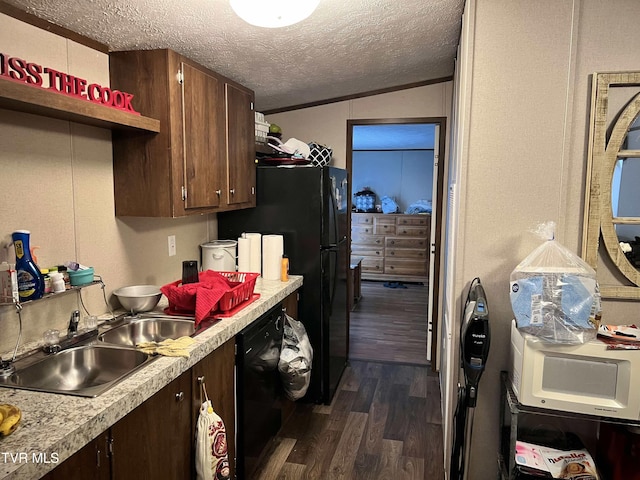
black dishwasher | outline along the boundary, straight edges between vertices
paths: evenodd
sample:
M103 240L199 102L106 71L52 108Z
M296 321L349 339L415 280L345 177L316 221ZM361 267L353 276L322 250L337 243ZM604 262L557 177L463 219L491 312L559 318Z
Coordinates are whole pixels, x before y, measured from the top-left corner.
M236 470L238 480L249 480L265 448L278 432L281 425L281 382L277 368L282 340L283 314L282 305L279 304L243 330L236 337L237 346L236 361L237 377L236 381L237 423L237 449Z

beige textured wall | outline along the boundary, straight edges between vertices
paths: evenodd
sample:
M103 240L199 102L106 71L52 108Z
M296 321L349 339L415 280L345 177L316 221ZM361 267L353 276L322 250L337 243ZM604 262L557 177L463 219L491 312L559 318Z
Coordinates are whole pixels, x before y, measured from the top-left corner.
M282 141L294 137L307 143L313 141L333 147L333 166L345 168L346 164L346 150L347 120L368 119L431 117L448 117L451 109L452 82L444 82L437 84L330 104L271 115L267 116L266 120L279 125L283 130Z
M161 285L181 277L181 260L199 258L199 245L216 233L215 217L200 216L178 219L115 218L114 210L111 134L109 130L0 109L0 166L3 184L0 193L0 238L5 240L15 229L29 229L32 233L32 244L41 247L36 252L40 266L44 267L74 260L93 267L105 282L107 298L116 306L110 291L122 286L146 283ZM105 85L109 84L108 55L96 51L0 14L0 51ZM42 331L53 327L65 329L71 310L81 308L77 295L72 293L26 305L23 311L25 336L23 342L41 337ZM12 307L0 306L0 354L12 350L16 340L18 325L17 315ZM91 314L101 314L107 311L100 286L92 286L83 290L82 297ZM168 257L167 235L176 235L177 256ZM14 258L13 247L0 246L0 261Z
M470 478L474 480L494 478L499 437L499 371L508 368L509 322L512 317L508 288L509 275L519 261L541 243L529 230L539 222L553 220L557 222L557 239L579 255L581 242L590 96L590 74L597 71L637 70L640 65L640 53L634 46L640 43L640 33L635 25L640 17L640 3L634 0L560 2L548 0L538 2L494 0L468 0L465 13L475 19L471 28L472 46L465 59L470 65L470 82L462 93L469 106L468 114L459 120L468 133L457 167L461 170L459 242L454 253L457 260L455 297L458 307L454 316L457 320L468 283L474 276L480 276L486 291L491 315L492 340L490 359L481 383L475 418ZM614 323L634 322L640 312L640 302L607 302L604 306L604 318Z

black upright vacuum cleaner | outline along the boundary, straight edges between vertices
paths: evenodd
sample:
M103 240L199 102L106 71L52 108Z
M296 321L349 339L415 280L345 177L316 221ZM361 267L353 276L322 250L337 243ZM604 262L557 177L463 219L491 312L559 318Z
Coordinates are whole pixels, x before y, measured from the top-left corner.
M489 313L485 293L479 278L476 277L471 283L465 304L460 330L460 346L461 356L460 361L462 384L458 382L458 399L453 426L453 448L450 467L450 480L465 480L469 477L466 468L469 461L473 422L473 418L477 400L479 382L487 361L490 343Z

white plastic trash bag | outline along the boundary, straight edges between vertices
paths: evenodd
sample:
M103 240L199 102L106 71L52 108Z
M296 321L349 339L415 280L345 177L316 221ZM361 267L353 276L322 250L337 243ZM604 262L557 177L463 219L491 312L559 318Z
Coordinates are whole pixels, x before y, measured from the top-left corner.
M527 256L513 271L510 278L510 298L518 329L551 343L574 344L584 343L596 338L598 326L594 322L595 315L599 313L600 301L595 271L579 257L555 240L555 224L551 221L539 226L537 233L547 240Z
M207 398L201 405L199 416L196 427L196 471L198 480L230 480L230 475L226 430L223 420L213 409L211 401ZM206 391L203 383L204 395L206 399Z
M286 396L293 401L300 399L306 394L310 383L313 355L313 351L304 325L300 322L285 314L283 333L282 347L278 364L278 367Z

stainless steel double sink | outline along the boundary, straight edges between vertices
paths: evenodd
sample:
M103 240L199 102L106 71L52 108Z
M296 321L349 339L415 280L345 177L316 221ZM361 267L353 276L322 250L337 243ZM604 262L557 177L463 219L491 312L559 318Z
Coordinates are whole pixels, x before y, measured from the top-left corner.
M103 393L128 376L142 368L156 358L140 351L135 348L137 344L154 341L158 342L168 339L175 339L184 336L193 336L196 332L193 319L166 316L142 315L117 320L106 328L102 328L85 341L55 353L36 352L18 360L14 364L15 372L9 376L0 377L0 387L5 387L53 393L59 393L87 397L95 397Z

